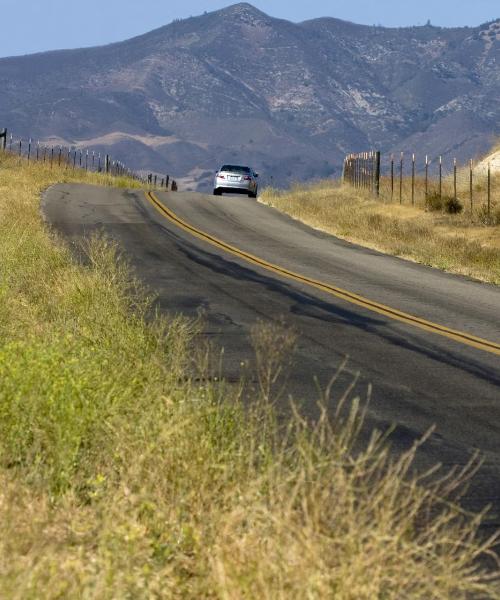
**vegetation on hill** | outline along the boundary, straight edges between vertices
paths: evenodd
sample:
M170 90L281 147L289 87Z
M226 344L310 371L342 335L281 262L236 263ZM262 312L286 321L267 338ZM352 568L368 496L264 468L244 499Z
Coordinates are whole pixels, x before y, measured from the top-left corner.
M252 335L258 358L261 395L244 408L239 388L192 378L196 323L156 314L147 293L132 277L115 247L104 239L90 239L83 245L88 261L75 263L67 246L43 225L38 209L41 190L58 181L84 181L108 185L118 183L104 177L22 162L0 154L0 597L5 598L322 598L367 599L500 597L498 571L485 572L479 558L491 553L494 541L481 541L477 531L482 518L465 514L452 502L459 480L417 477L411 473L415 447L399 459L392 459L382 436L374 434L367 445L351 452L364 419L359 400L342 399L338 412L329 419L324 410L315 425L295 414L286 425L279 425L272 408L272 385L286 350L293 350L294 340L274 324L257 325ZM204 374L201 358L196 367Z
M292 182L331 176L347 152L372 139L383 152L414 151L421 162L426 154L464 161L487 149L489 135L500 135L500 88L498 23L490 23L471 28L416 27L393 28L361 25L327 17L296 23L272 17L244 2L214 12L179 21L122 42L95 47L0 59L0 80L9 83L2 96L0 125L27 139L49 140L55 136L61 144L98 149L121 158L126 164L162 173L166 164L187 186L210 191L215 170L227 161L250 165L273 177L276 187L288 187Z

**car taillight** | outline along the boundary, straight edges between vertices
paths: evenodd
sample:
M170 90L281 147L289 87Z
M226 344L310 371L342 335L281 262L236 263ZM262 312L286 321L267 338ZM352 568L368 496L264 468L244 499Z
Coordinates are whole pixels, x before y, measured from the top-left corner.
M225 176L220 174L219 173L218 178L223 179L225 179Z
M250 181L251 179L251 177L249 176L245 176L244 179L246 181Z

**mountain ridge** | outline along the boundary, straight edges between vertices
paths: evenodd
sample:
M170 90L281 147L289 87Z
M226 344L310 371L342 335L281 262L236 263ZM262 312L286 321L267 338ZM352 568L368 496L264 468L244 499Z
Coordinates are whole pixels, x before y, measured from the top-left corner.
M50 52L0 59L0 113L4 124L17 133L42 139L57 138L60 142L81 147L92 143L96 150L108 151L134 168L173 173L189 187L208 190L213 172L221 162L236 161L251 163L276 185L337 174L344 154L376 147L384 151L416 151L433 156L440 154L465 159L487 150L500 131L500 108L496 99L500 92L500 19L474 28L439 28L427 25L407 28L390 28L362 25L327 17L295 23L269 16L246 2L173 23L127 40L103 46Z

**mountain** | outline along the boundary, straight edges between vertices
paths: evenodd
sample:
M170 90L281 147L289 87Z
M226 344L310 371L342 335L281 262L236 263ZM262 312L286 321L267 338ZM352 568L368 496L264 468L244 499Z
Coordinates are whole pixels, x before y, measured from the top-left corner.
M358 25L327 17L296 24L271 17L244 2L222 10L176 22L130 40L102 47L51 52L0 60L0 127L6 126L19 135L106 151L135 168L174 174L188 187L208 189L214 171L223 161L251 163L263 174L263 181L283 186L293 181L338 174L345 153L377 147L385 152L407 150L433 156L441 154L465 159L487 150L500 131L500 20L478 27L447 29L430 26L394 29Z

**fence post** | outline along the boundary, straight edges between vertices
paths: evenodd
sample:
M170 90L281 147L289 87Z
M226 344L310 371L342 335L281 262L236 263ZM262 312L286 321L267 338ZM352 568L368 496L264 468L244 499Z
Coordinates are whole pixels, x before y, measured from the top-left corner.
M457 198L457 160L458 159L454 158L454 199L456 202Z
M488 165L487 186L487 210L488 218L490 217L491 207L491 164L489 161Z
M369 188L371 184L370 159L370 153L366 152L368 153L365 153L365 162L364 160L365 168L365 188L367 189Z
M4 152L6 150L7 140L7 130L5 127L0 134L0 139L2 140L1 147Z
M442 156L440 156L439 159L439 197L441 201L442 199Z
M473 210L473 159L471 159L470 162L470 177L469 181L470 195L470 208L471 214L472 216Z
M393 202L394 198L394 154L391 154L391 180L391 203Z
M401 152L400 163L400 177L399 188L400 186L399 192L399 196L400 204L402 204L402 200L403 182L403 174L404 158L404 154L405 153Z
M375 194L378 199L380 196L380 187L381 165L381 153L382 152L378 151L375 154Z
M31 146L32 142L31 138L29 138L28 147L28 153L27 158L28 162L30 161L31 157Z
M108 173L109 173L110 169L110 158L108 154L106 154L105 159L105 172Z
M428 155L426 155L425 160L425 201L427 204L428 197L428 193L429 173L429 162Z
M374 180L373 182L374 172L373 174L374 169L373 152L371 152L367 154L367 188L369 188L371 193L373 194L374 188Z
M415 154L412 154L412 206L414 206L415 202Z
M374 189L373 172L374 163L373 162L373 152L369 152L368 154L367 152L367 188L369 188L371 193L373 194Z

